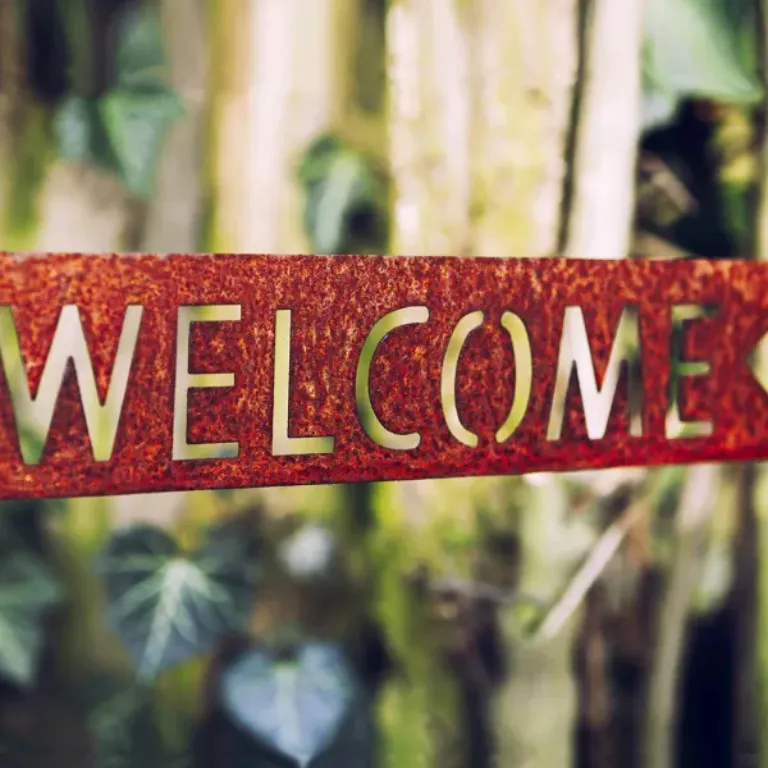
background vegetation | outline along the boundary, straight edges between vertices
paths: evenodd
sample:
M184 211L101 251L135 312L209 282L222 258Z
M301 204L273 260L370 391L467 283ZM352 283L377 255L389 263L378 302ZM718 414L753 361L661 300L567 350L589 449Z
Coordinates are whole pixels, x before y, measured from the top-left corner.
M444 768L765 767L768 655L758 642L768 617L768 500L759 466L702 467L507 478L6 504L0 511L0 766L7 767L303 766ZM753 0L0 0L0 247L7 250L325 252L617 258L766 257L764 10Z

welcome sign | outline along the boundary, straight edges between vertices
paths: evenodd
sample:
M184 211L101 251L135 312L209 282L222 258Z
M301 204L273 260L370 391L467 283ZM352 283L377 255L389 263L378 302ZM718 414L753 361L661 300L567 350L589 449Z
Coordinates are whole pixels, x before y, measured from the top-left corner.
M0 499L430 478L673 463L768 458L768 393L750 362L768 331L768 266L749 262L682 262L350 256L0 254ZM26 424L35 424L43 439L39 446L20 439Z

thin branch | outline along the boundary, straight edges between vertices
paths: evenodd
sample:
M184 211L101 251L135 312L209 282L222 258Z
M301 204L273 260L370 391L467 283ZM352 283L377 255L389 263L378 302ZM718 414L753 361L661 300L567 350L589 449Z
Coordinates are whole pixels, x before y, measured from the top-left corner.
M529 604L544 608L546 602L540 597L516 591L510 591L488 584L464 580L452 577L448 577L429 581L428 588L430 592L447 595L454 595L475 600L482 600L502 606L508 606L518 604Z
M537 634L542 639L549 640L555 637L577 609L590 589L597 581L621 545L632 526L643 516L649 512L649 499L644 496L629 506L621 517L609 526L596 543L588 556L569 584L559 601L553 606L543 621Z
M688 469L675 517L675 552L659 607L652 665L649 673L642 752L642 765L648 768L674 768L674 735L679 714L678 704L681 667L687 623L697 585L701 577L712 515L715 509L719 471L717 466L703 464Z

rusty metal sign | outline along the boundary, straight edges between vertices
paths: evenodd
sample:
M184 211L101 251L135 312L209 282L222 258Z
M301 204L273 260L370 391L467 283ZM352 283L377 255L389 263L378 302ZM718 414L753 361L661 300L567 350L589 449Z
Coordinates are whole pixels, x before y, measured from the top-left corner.
M485 259L424 257L0 254L0 498L54 497L518 473L674 463L768 458L768 392L751 368L750 357L768 331L768 266L749 262L688 262ZM42 437L37 443L21 439L30 424Z

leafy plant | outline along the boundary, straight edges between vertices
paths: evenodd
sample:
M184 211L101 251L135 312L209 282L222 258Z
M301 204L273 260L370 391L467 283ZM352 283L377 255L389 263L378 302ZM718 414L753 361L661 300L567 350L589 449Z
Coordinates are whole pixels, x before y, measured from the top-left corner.
M303 157L297 173L305 191L304 224L313 248L317 253L360 253L383 252L386 246L387 232L386 205L386 185L367 158L335 136L322 136L313 142Z
M61 155L67 159L92 163L117 174L135 196L146 197L152 193L156 167L168 129L183 112L180 100L164 83L163 72L165 64L161 24L157 11L149 4L141 4L123 17L119 26L115 55L115 78L106 92L95 96L80 89L69 95L57 110L54 126ZM70 47L84 42L70 39Z
M17 501L0 504L0 679L23 688L29 687L34 681L38 663L45 639L45 621L52 609L62 602L63 591L56 573L46 560L42 529L45 514L56 505L30 501Z
M153 764L152 756L158 752L156 734L151 728L151 719L148 724L147 689L137 686L128 686L114 692L95 705L90 713L89 722L94 738L96 763L101 768L128 768L139 763L144 766Z
M756 74L756 58L751 42L754 38L754 21L744 0L649 0L644 4L645 18L643 64L644 88L644 109L643 120L645 129L666 123L673 117L679 104L686 98L698 98L733 104L756 104L762 96L762 88Z
M224 708L236 723L263 744L302 768L328 763L346 767L366 765L370 738L365 722L366 706L357 680L341 648L333 644L309 642L299 646L294 655L287 659L262 649L255 649L241 656L227 671L223 677L221 695ZM342 750L347 757L341 759Z
M138 765L144 768L181 768L189 763L189 750L175 750L168 740L164 738L160 720L166 721L171 713L157 706L156 692L150 687L116 677L96 675L84 685L87 718L93 740L95 761L98 768L133 768Z
M44 638L44 620L51 608L59 603L62 596L59 584L48 566L31 552L18 548L0 546L0 677L22 687L27 687L33 682Z
M249 543L238 524L226 523L213 526L207 533L204 545L196 553L185 555L171 536L161 529L148 525L137 525L115 533L98 559L97 569L104 581L108 603L108 621L127 648L136 666L139 680L150 681L161 672L194 656L212 651L223 636L245 628L253 604L257 575L256 565Z

